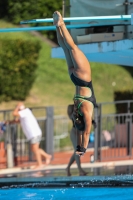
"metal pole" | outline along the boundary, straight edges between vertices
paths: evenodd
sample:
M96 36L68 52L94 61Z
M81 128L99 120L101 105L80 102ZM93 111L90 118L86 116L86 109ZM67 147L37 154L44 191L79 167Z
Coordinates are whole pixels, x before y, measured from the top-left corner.
M57 29L56 28L55 26L39 26L37 27L31 27L15 28L0 28L0 32L2 33L7 32L18 32L33 31L45 31L49 30L53 31ZM111 22L106 23L105 21L103 24L103 22L99 24L95 23L96 24L78 24L66 25L67 29L76 29L81 28L81 29L89 27L100 26L118 26L131 25L131 22L129 21L125 22L121 21L122 22L117 23L119 22L115 22L109 23Z
M131 14L131 25L133 25L133 14Z
M97 107L94 111L94 118L96 122L96 126L97 125L94 131L95 132L95 136L94 149L94 161L98 161L97 160L101 161L101 116L102 118L101 111L101 103L100 105L99 103L98 108Z
M132 127L131 126L132 122L131 115L128 115L126 120L127 126L127 155L130 156L131 156L132 152L132 134L131 136L132 132ZM128 114L130 114L130 107L131 105L129 101L127 105Z
M46 152L52 155L53 155L54 149L53 141L54 135L54 114L53 109L54 111L53 107L47 107L46 110L47 117L46 122Z
M7 129L8 135L7 134L8 138L7 143L6 149L7 147L7 168L11 168L14 167L13 151L12 147L11 138L11 129L10 125L7 125Z
M98 160L98 108L95 108L94 111L94 117L96 124L96 128L94 130L95 137L94 142L94 162Z
M101 132L102 132L101 128L102 116L102 106L100 103L99 107L98 120L98 160L101 161Z
M65 0L63 0L62 5L62 16L65 17Z
M124 4L125 6L125 13L127 16L128 12L128 2L129 4L128 0L126 0ZM128 32L127 26L125 26L125 38L127 38L127 30Z
M127 20L131 21L131 18L132 14L130 15L121 15L105 16L94 16L78 17L72 17L64 18L62 19L66 22L74 22L81 21L85 21L89 22L87 21L98 20L104 20L102 21L111 20L123 20L121 21ZM25 20L20 22L20 24L36 23L49 22L53 22L53 18L45 18L43 19L39 19Z

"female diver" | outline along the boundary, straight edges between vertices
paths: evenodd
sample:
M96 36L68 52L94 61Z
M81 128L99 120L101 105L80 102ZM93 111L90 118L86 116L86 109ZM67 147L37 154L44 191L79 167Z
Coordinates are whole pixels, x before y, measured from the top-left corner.
M74 107L73 118L75 126L78 130L82 131L82 140L77 144L76 151L75 153L80 156L84 154L86 151L88 144L89 140L89 136L91 129L92 122L93 108L97 106L92 84L91 75L91 70L90 65L86 57L83 53L74 42L68 30L67 29L65 24L61 15L57 10L53 14L53 23L56 27L57 39L59 44L62 48L65 54L66 59L68 67L68 72L70 76L71 80L74 84L76 88L76 90L74 98Z

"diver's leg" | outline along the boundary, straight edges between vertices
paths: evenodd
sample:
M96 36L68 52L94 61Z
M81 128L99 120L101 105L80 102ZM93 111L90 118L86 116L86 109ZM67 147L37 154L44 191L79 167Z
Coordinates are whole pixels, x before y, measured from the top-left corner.
M75 152L74 152L71 157L68 164L66 169L67 175L67 176L71 176L70 169L71 165L74 163L75 159Z
M61 15L57 10L56 12L54 12L53 16L56 22L55 24L61 32L64 40L64 42L67 48L68 48L71 55L71 58L73 62L75 70L76 69L78 70L74 72L78 73L75 75L77 75L81 76L81 74L85 76L84 77L85 80L86 78L88 82L91 78L90 64L89 63L86 57L83 53L77 46L74 42L69 32L66 27L64 21L63 23L63 19ZM89 78L88 75L88 74L90 74ZM87 76L86 74L87 71ZM82 78L84 78L82 77L80 77Z
M72 58L71 60L71 56L69 50L66 46L64 42L64 40L60 29L58 28L60 27L56 27L56 29L57 39L59 44L62 48L64 52L65 55L68 68L68 71L71 76L71 74L74 68Z

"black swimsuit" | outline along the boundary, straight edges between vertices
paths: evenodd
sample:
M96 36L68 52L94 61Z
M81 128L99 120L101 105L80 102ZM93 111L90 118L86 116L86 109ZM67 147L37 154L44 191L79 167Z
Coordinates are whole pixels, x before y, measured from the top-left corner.
M89 97L79 95L75 95L74 98L75 100L78 99L86 100L91 102L94 106L95 107L97 107L96 100L94 93L92 82L93 81L87 82L82 80L78 78L72 73L70 77L72 81L75 85L75 86L86 87L90 89L91 91L91 96Z
M89 90L90 88L91 94L91 96L89 97L79 95L75 95L74 97L74 101L77 100L81 100L81 102L75 107L77 107L77 111L75 113L74 118L74 122L75 126L78 130L83 131L85 130L85 125L84 121L83 116L80 112L80 108L81 104L85 101L88 101L92 103L94 107L97 107L96 101L93 88L92 83L92 81L88 82L82 80L78 78L72 73L71 76L70 75L72 82L76 85L74 86L87 87Z

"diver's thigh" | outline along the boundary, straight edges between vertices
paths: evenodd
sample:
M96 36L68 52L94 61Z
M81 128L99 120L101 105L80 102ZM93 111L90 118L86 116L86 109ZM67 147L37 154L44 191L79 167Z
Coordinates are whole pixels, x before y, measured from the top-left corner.
M88 60L81 50L77 47L78 48L73 49L75 50L70 50L70 53L73 64L75 69L82 70L82 72L88 72L86 73L90 72L90 65Z

